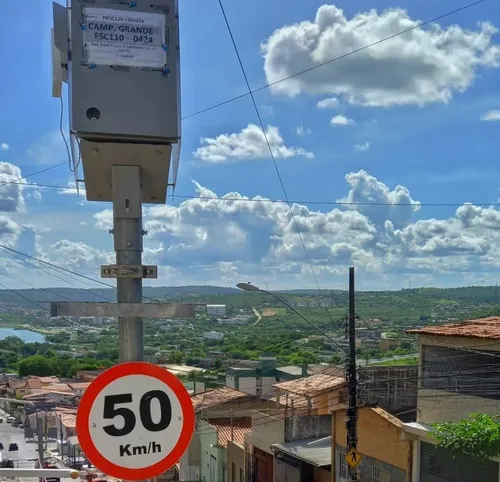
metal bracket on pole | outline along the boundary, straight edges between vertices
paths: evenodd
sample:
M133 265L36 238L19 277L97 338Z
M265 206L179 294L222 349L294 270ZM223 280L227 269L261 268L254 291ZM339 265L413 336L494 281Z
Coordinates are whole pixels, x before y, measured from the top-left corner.
M151 265L103 265L101 268L101 278L129 278L142 279L140 278L157 279L157 266Z

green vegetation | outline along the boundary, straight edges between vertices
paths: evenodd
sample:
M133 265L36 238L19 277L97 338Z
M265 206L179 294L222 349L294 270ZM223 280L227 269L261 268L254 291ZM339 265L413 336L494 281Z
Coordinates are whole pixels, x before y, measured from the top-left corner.
M390 366L411 365L417 365L419 361L419 358L415 356L411 356L413 357L407 357L394 360L385 360L385 361L373 364L375 366Z
M18 337L11 336L0 341L0 370L17 371L22 376L34 375L39 376L46 376L55 375L63 377L68 377L73 375L79 370L91 370L110 366L117 360L103 358L102 355L95 357L73 358L70 352L67 352L68 344L61 345L46 343L26 343ZM66 351L65 354L58 354L59 351Z
M476 413L471 415L466 419L456 422L451 422L434 424L436 438L439 446L450 450L458 454L464 454L469 455L484 461L500 455L500 416L493 416L485 414Z

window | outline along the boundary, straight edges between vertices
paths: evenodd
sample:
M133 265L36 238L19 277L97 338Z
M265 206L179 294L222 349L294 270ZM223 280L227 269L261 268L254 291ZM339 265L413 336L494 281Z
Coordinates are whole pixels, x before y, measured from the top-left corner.
M239 482L244 482L244 473L243 469L240 468L239 471Z
M231 482L237 482L236 479L236 467L235 463L232 463L231 474Z
M387 471L378 467L374 466L372 468L372 482L390 482L390 473Z

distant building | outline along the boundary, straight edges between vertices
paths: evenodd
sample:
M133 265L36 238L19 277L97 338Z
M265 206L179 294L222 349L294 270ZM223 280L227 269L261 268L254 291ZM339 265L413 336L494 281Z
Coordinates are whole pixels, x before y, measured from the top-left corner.
M354 331L356 331L356 339L368 339L377 340L381 339L382 335L381 331L377 330L371 330L364 328L358 328Z
M213 331L209 331L211 332L204 332L203 334L203 338L205 339L216 340L220 340L224 339L224 334L219 332Z
M226 305L207 305L206 307L206 311L208 315L215 316L225 316L226 314Z
M274 393L273 385L276 383L276 358L261 356L258 361L246 360L236 361L226 369L226 387L252 395L262 396Z

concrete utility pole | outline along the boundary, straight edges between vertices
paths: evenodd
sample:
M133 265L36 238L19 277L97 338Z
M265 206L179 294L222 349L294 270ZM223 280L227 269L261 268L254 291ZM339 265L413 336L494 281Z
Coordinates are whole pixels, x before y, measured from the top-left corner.
M44 462L44 439L43 441L44 422L42 418L40 417L36 417L37 431L38 453L40 468L43 468Z
M355 280L354 267L349 267L349 307L347 332L348 338L348 346L349 350L348 354L346 375L348 392L348 408L346 413L347 417L346 425L347 435L347 448L348 454L353 448L356 452L357 444L357 376L356 363L355 322L356 318L355 309ZM349 477L351 481L357 481L357 472L356 467L349 465Z
M142 229L142 201L140 171L139 166L112 166L113 199L113 223L114 249L116 253L116 262L117 266L130 265L142 266L143 237L145 233ZM119 335L119 354L120 362L143 361L143 320L139 317L118 317ZM117 303L142 303L142 278L130 278L118 277L117 282Z

